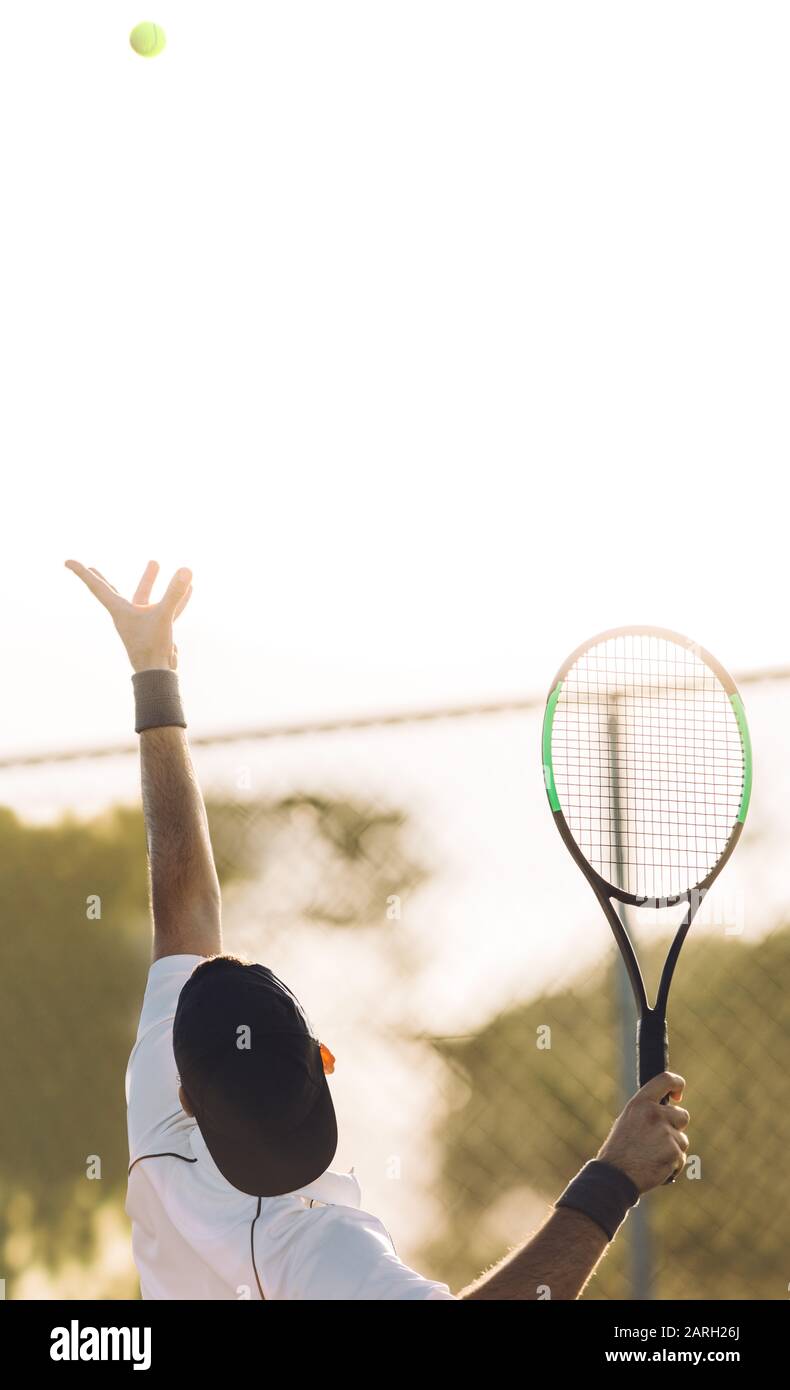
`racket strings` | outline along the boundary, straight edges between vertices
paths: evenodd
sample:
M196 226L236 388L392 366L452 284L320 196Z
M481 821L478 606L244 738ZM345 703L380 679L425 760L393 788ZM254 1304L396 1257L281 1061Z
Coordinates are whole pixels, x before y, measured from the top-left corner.
M664 899L685 893L706 879L727 846L738 813L744 782L744 760L740 730L727 692L716 675L694 651L668 639L645 634L629 634L611 638L586 651L564 677L552 726L552 759L557 793L571 833L590 864L607 882L639 898Z

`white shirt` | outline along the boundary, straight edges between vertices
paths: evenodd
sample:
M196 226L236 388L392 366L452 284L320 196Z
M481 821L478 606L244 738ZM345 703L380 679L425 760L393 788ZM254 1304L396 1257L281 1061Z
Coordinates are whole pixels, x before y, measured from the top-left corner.
M203 956L179 955L160 958L150 969L137 1037L126 1072L130 1169L126 1209L132 1223L133 1249L144 1299L216 1300L221 1299L314 1300L453 1300L447 1285L427 1280L401 1262L381 1221L360 1209L361 1191L355 1175L328 1171L310 1185L284 1196L257 1199L238 1191L225 1180L210 1156L194 1119L181 1109L172 1043L173 1022L180 990Z

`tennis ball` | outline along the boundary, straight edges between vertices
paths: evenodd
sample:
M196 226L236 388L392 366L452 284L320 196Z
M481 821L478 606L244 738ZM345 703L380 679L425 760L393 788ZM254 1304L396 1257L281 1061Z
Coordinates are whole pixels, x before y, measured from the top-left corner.
M161 27L151 22L141 22L131 31L130 38L131 47L138 55L148 58L153 57L161 53L165 46L166 38L164 31Z

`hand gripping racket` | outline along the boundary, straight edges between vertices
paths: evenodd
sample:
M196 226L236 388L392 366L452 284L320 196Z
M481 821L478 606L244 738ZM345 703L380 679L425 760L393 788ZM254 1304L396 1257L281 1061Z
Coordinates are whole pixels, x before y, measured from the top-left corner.
M743 705L733 680L714 657L679 634L656 627L624 627L602 633L574 651L558 672L548 697L543 726L543 761L545 786L555 823L570 853L590 883L609 922L623 958L637 1006L637 1062L640 1087L668 1067L667 998L678 955L702 899L738 842L749 804L752 777L751 746ZM635 949L613 901L655 909L687 904L664 965L654 1007L650 1008Z

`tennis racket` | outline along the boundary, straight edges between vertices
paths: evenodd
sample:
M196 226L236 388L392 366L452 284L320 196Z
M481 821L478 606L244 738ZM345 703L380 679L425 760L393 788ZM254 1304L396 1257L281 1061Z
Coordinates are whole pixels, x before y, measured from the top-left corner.
M679 634L656 627L624 627L603 633L576 649L559 670L548 697L543 726L544 783L557 828L573 858L587 878L609 922L622 955L637 1006L637 1070L640 1087L668 1067L667 1000L680 950L701 902L737 845L748 809L752 778L751 746L745 712L734 681L714 657ZM615 903L660 909L686 904L663 968L654 1006L650 1007L634 946Z

